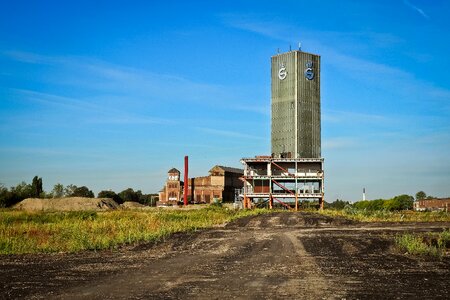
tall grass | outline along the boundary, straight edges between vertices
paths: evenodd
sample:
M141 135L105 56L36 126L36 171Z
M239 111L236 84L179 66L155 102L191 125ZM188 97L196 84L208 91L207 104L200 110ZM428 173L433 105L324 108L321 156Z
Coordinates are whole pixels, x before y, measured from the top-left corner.
M267 212L263 210L245 210L237 211L214 207L195 210L176 210L154 209L146 211L128 210L101 212L29 212L6 210L0 211L0 254L15 254L49 252L74 252L84 250L92 250L114 248L120 245L160 239L172 233L184 231L189 231L209 227L231 221L237 218Z
M364 222L436 222L443 221L450 222L450 213L444 212L426 212L404 211L371 210L365 210L367 209L360 210L353 208L346 208L342 210L333 210L325 209L319 213L329 216L338 216L343 217L354 220Z
M443 255L447 252L450 247L450 230L448 229L440 233L413 234L408 234L398 235L394 238L397 246L400 250L413 255L418 255L435 256L439 257Z

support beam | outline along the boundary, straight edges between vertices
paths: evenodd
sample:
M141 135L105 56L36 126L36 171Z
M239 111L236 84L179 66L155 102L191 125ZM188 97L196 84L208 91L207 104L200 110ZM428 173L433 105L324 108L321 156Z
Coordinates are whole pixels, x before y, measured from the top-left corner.
M323 208L324 191L323 182L324 184L323 171L323 159L319 158L289 158L259 157L255 159L242 159L241 161L244 165L246 170L261 168L261 162L267 162L267 175L261 176L254 176L247 172L241 179L245 182L246 189L243 193L245 197L244 203L246 208L251 208L251 202L255 201L260 198L268 199L269 204L268 207L274 209L274 200L293 210L300 210L302 199L310 198L319 201L319 207ZM281 170L283 174L281 176L272 174L274 170ZM319 191L315 192L314 185L319 185ZM289 202L284 202L279 199L290 199ZM299 172L302 168L311 171ZM295 168L295 172L289 172L290 168ZM300 190L303 185L303 191ZM268 186L265 184L269 182Z

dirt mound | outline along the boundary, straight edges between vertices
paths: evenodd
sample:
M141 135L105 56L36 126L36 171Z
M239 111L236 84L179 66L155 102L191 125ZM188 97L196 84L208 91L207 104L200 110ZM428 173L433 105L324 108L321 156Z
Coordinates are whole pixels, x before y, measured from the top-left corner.
M66 198L41 199L37 198L28 198L20 202L14 206L15 209L31 211L77 211L90 210L99 211L117 209L119 208L119 205L113 200L109 198L95 198L73 197Z
M345 226L357 224L357 222L340 217L331 217L318 214L305 212L276 212L269 215L250 216L238 219L226 225L225 228L229 228L232 229L241 227L250 228L262 228L285 227L291 227L289 228L299 227L303 228L316 227Z

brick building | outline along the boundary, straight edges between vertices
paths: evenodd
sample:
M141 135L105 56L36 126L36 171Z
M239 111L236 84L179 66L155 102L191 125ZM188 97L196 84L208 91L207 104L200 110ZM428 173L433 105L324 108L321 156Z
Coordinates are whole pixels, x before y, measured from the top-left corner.
M434 199L429 199L416 201L414 204L414 210L419 211L434 211L441 210L446 211L448 212L450 208L450 198L438 198Z
M163 189L164 193L159 192L159 201L165 203L174 203L178 202L181 197L182 193L181 191L182 187L182 183L180 180L180 171L175 168L173 168L168 171L168 176L165 185Z
M239 179L243 174L243 169L234 168L216 165L211 169L209 171L209 175L200 177L190 178L188 181L188 198L190 203L211 203L215 199L219 199L225 202L234 202L235 190L243 188L243 182ZM164 187L159 193L159 204L176 204L182 200L184 183L180 179L180 172L174 168L169 170L167 179Z

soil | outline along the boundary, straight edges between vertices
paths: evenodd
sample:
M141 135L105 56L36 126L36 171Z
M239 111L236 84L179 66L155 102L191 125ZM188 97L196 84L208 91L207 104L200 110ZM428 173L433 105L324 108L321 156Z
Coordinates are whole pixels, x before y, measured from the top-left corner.
M450 258L416 257L400 253L394 246L393 238L397 233L439 231L450 227L450 223L359 223L340 218L333 218L309 213L274 213L269 215L244 218L223 226L207 230L172 235L164 241L128 246L113 251L85 252L74 254L51 254L0 256L0 298L11 299L27 298L38 299L229 299L402 299L450 299Z
M109 198L96 198L74 197L69 197L65 198L54 198L50 199L32 198L28 198L16 204L14 208L19 210L34 211L81 211L85 210L94 211L101 211L117 209L119 208L119 205L113 200Z

